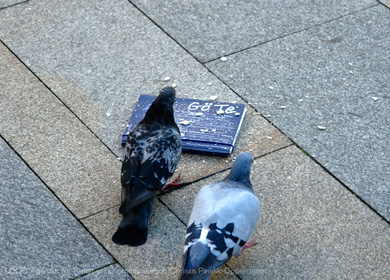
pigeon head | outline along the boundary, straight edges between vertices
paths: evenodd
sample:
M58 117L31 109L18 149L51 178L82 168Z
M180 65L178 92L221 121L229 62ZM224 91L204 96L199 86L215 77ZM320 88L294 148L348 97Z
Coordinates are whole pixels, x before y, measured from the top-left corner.
M166 103L171 106L172 106L175 100L175 89L172 87L166 87L162 89L158 97L155 101L155 102L160 103Z
M242 183L247 186L251 188L250 175L251 167L254 159L253 158L252 154L248 152L243 152L238 155L233 164L231 170L229 174L226 178L228 180L236 181Z
M145 119L150 119L156 121L174 122L173 111L173 104L175 101L175 89L172 87L166 87L161 90L161 91L159 95L151 105L148 110L145 116Z

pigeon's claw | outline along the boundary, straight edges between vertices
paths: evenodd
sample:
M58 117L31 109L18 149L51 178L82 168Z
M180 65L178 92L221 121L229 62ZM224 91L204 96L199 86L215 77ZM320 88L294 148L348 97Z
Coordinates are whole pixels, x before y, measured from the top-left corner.
M180 175L178 175L175 179L169 182L165 185L160 193L161 194L171 190L182 186L184 184L182 183L175 183L180 180Z
M249 240L245 243L241 249L239 254L241 254L245 249L256 246L257 245L259 244L254 240L252 239L250 240Z

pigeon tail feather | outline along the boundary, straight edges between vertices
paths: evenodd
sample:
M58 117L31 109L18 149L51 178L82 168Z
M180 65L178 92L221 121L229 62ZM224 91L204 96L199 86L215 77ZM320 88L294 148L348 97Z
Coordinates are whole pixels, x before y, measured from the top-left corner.
M148 220L151 213L152 205L155 195L152 198L141 204L124 213L123 212L123 217L119 226L112 238L113 242L119 245L139 246L144 244L147 240L148 228Z
M144 244L146 242L147 238L148 228L139 228L139 225L135 222L133 222L123 227L119 226L119 227L115 234L113 235L112 240L115 243L119 245L140 246Z
M218 261L215 255L212 254L208 245L197 242L197 243L189 247L187 251L184 256L183 266L182 273L180 279L183 280L192 280L209 279L212 273L224 264L229 259L222 261Z
M130 211L134 208L148 200L152 198L154 199L156 197L157 193L156 191L150 191L146 190L142 193L136 193L137 197L131 200L128 198L125 199L122 203L119 209L119 213L121 214L125 214L125 213Z

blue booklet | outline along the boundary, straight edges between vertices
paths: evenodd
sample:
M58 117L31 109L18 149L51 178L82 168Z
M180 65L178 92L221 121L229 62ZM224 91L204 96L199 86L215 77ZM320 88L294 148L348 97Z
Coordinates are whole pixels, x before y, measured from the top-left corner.
M198 100L192 99L176 98L173 108L175 120L181 132L182 148L182 152L227 156L231 154L246 112L246 106L243 104ZM151 103L155 100L157 96L147 95L141 95L138 101L124 133L122 137L122 146L126 144L128 134L143 118Z

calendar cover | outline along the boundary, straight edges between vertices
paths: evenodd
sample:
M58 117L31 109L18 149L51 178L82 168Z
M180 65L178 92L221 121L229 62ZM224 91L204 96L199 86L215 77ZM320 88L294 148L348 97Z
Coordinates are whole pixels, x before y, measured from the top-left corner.
M231 154L246 112L246 106L241 104L191 99L177 98L173 106L175 120L181 132L182 152L227 156ZM158 97L150 95L141 95L131 116L125 131L122 137L122 146L126 144L128 134L143 118L150 105Z

